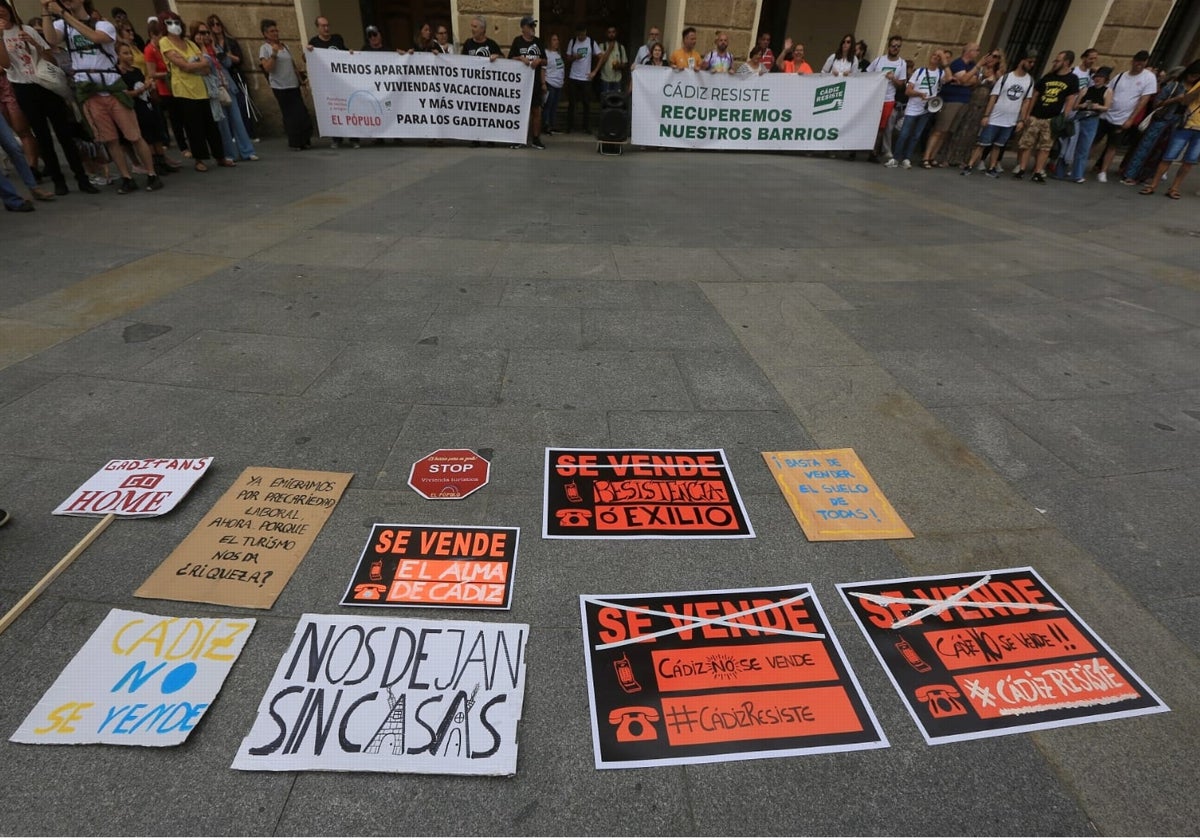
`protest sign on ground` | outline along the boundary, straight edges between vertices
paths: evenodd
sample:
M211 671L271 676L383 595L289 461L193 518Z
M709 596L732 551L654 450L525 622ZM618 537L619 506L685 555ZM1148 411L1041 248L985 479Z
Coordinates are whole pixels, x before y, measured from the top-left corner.
M247 467L193 530L134 593L137 597L210 603L264 609L271 607L331 514L354 474L259 467Z
M528 625L320 615L303 615L257 711L257 716L234 761L234 769L278 771L325 770L477 775L512 775L516 771L517 729L523 706Z
M56 515L102 517L112 513L119 517L138 518L162 515L173 509L191 489L212 463L212 457L190 458L115 459L108 462L52 512Z
M839 584L838 589L928 743L935 744L1168 711L1167 707L1030 567L985 572Z
M147 746L168 746L184 742L216 696L256 622L247 618L175 618L116 609L111 611L12 736L11 741L39 744L73 744L96 743Z
M723 761L887 747L887 742L810 585L720 591L580 596L596 767L600 769Z
M748 538L754 535L723 450L577 449L547 448L544 490L543 537L563 539L633 539L638 538L693 539Z

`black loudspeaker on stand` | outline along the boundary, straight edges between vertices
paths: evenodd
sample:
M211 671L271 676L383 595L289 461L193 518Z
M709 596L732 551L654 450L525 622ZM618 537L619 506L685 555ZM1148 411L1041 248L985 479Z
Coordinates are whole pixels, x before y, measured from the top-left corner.
M602 109L599 122L597 151L602 154L622 154L622 144L629 142L631 121L630 116L630 105L625 96L620 93L608 92L601 97L601 105Z

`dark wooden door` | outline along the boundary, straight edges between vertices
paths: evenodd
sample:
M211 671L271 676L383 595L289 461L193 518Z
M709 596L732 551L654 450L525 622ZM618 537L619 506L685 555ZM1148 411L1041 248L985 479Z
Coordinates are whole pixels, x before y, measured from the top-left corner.
M406 50L412 47L422 24L429 23L434 32L439 24L452 25L450 0L359 0L364 26L373 24L381 30L385 43L391 47ZM467 33L454 33L456 43L460 43ZM353 47L362 42L360 38Z

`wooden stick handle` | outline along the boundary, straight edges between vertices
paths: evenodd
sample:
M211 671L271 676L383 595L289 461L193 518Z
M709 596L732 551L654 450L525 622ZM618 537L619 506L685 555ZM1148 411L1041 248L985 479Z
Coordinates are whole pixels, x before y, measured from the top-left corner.
M115 513L109 513L102 519L25 595L0 619L0 635L4 632L43 591L69 566L73 563L94 540L102 534L115 518Z

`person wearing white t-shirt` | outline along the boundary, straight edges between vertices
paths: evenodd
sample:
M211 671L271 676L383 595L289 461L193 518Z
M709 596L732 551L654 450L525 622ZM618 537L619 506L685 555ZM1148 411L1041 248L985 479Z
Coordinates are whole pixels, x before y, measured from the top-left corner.
M1109 82L1107 98L1108 109L1100 118L1098 141L1102 137L1107 140L1106 147L1098 165L1099 173L1096 179L1102 183L1107 182L1107 172L1118 148L1127 150L1136 138L1136 122L1146 104L1157 92L1157 79L1155 73L1145 69L1151 55L1143 49L1133 56L1130 71L1119 74Z
M565 63L561 54L558 34L551 34L545 57L546 64L543 78L546 89L546 98L542 108L543 134L551 135L555 133L554 126L556 121L558 104L565 81Z
M998 165L999 157L1018 125L1023 128L1022 112L1025 104L1032 96L1035 81L1031 73L1034 57L1026 56L1019 61L1015 69L1001 77L994 85L980 123L981 127L977 144L968 162L961 170L962 175L969 175L986 151L990 150L986 175L995 178L1001 174Z
M634 57L631 68L643 64L649 56L652 47L654 43L662 43L662 35L661 28L653 25L649 30L647 42L640 46Z
M897 91L904 90L907 78L907 62L899 55L904 41L900 36L894 35L889 38L886 54L879 56L870 63L865 72L870 73L883 73L889 81L885 87L885 93L875 148L879 149L885 159L892 159L892 149L891 138L895 123L895 99ZM878 162L878 156L873 150L869 157L870 162Z
M901 160L900 166L906 169L911 169L911 155L919 140L930 115L927 106L928 100L937 96L947 75L943 69L944 57L942 50L934 49L930 54L928 64L914 71L906 86L908 101L905 108L905 121L896 145L895 156L884 165L893 168L897 165L896 158Z
M600 53L598 44L588 35L586 25L581 23L577 25L575 37L568 43L564 58L568 66L568 108L566 133L571 133L573 127L575 110L578 102L582 107L582 128L585 133L590 133L590 116L591 82L595 75L595 65Z

